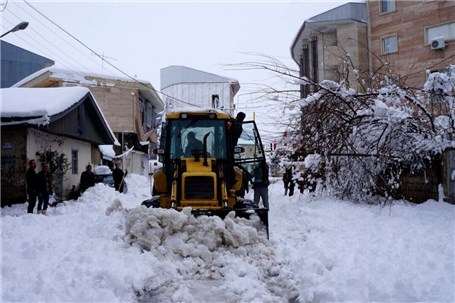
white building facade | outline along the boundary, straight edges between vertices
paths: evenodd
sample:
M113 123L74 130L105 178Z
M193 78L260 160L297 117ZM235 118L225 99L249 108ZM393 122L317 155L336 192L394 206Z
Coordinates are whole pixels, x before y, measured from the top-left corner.
M224 111L232 116L234 113L234 98L240 88L239 82L237 80L224 77L194 69L183 66L170 66L162 69L160 74L162 98L165 104L165 111L174 110L181 108L193 107L206 108L212 108Z

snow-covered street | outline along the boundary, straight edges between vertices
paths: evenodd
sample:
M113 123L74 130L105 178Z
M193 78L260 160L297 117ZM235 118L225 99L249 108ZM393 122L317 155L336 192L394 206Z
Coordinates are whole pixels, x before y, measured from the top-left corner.
M284 196L283 183L278 179L269 187L271 208L269 213L270 229L270 241L253 226L256 222L227 217L224 221L217 217L193 217L183 212L179 213L169 210L140 208L141 202L150 196L148 179L131 173L127 178L128 194L121 194L102 184L97 184L76 201L69 201L49 209L47 216L26 214L26 204L3 208L1 215L1 302L293 302L455 302L455 209L453 205L432 201L417 205L400 202L385 207L362 205L299 193L291 197Z

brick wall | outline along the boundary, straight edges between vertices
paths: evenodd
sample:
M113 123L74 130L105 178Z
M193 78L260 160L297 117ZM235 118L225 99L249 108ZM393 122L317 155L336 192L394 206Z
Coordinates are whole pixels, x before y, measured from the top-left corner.
M136 103L136 98L130 94L134 91L137 95L137 90L130 88L104 87L90 87L91 92L95 97L105 117L113 132L133 131L133 97ZM136 111L138 108L137 103L136 105ZM138 117L137 112L135 117Z
M390 63L390 67L401 77L407 77L406 84L411 87L421 88L426 80L426 70L435 70L439 68L443 68L455 62L455 40L446 41L446 48L443 50L431 50L431 48L426 40L425 28L427 27L455 21L455 1L433 1L429 0L409 1L396 1L396 10L393 12L381 14L379 10L379 0L371 0L367 2L369 15L370 29L370 50L380 58L372 57L373 70L377 69L380 65L379 59ZM396 53L386 54L381 54L381 38L396 33L398 41L398 50Z

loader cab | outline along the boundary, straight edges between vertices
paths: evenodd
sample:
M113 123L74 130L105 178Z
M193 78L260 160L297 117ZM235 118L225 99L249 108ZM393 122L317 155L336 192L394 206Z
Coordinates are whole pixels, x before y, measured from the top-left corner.
M169 132L167 136L169 140L169 159L171 160L194 157L193 156L192 150L203 150L204 144L208 156L213 158L227 160L227 144L225 127L226 121L222 120L206 119L201 119L200 116L183 120L170 120L167 128ZM192 148L192 144L191 139L198 143L198 147Z
M216 166L223 166L226 173L228 173L229 163L233 166L233 162L228 143L227 126L230 116L224 113L207 111L203 112L184 112L167 114L166 120L162 125L160 143L158 151L160 163L163 163L163 172L165 173L169 190L173 179L175 179L174 173L177 169L179 179L189 166L197 159L203 161L208 159L209 163L204 166L214 165L211 161L215 161ZM195 138L190 141L190 137Z

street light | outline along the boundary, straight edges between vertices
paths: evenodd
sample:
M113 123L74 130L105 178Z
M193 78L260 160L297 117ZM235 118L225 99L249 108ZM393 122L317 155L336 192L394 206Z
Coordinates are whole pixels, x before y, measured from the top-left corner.
M0 36L0 38L1 38L12 32L17 32L15 31L23 30L27 27L29 23L27 22L22 22L20 23L10 30Z

